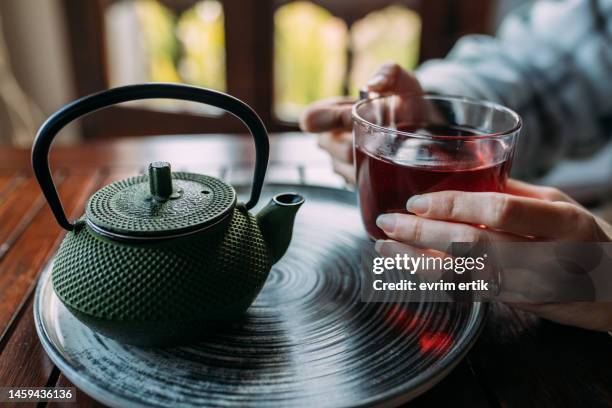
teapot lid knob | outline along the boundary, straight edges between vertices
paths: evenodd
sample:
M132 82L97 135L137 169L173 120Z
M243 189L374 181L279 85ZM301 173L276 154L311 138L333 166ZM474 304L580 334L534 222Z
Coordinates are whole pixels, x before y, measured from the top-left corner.
M150 192L153 198L158 201L166 201L172 196L173 190L171 168L170 163L158 161L149 164L148 172L149 176L149 180Z

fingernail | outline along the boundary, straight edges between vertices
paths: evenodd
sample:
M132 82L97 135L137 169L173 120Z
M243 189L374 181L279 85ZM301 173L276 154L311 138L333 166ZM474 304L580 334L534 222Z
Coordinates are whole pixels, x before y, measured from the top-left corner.
M391 214L383 214L378 217L376 221L376 225L383 230L387 232L393 232L395 228L396 223L396 219L395 215Z
M395 241L387 239L380 239L375 242L374 247L375 251L381 256L386 257L392 257L398 253L394 249L394 245Z
M429 208L429 199L425 197L419 195L415 195L410 198L406 203L406 207L409 212L416 214L423 214L427 212Z
M373 77L367 82L367 86L370 88L378 88L382 86L386 83L387 79L386 75L378 74Z

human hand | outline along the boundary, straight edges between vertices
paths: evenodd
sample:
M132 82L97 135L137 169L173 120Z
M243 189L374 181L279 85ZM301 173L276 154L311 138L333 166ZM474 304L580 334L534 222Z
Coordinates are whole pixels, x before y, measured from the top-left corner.
M306 132L318 133L318 145L330 154L334 171L344 177L347 182L355 184L355 173L353 165L352 126L351 109L356 100L346 97L340 97L319 101L312 104L301 117L300 124L301 129ZM419 94L423 92L416 78L397 64L390 63L381 66L367 83L368 92L387 93L410 93Z
M407 202L407 210L413 214L386 214L379 217L377 224L391 240L391 245L381 245L387 241L377 243L377 248L383 256L391 256L386 253L391 250L397 251L399 243L413 247L426 248L430 251L446 251L451 242L547 241L572 242L612 242L612 226L582 207L565 194L554 188L536 186L512 180L507 184L506 193L478 193L451 191L434 192L413 197ZM548 292L551 288L567 290L568 282L579 282L581 277L574 276L572 280L563 282L564 272L538 271L538 276L512 276L508 279L504 279L506 286L513 286L514 294L500 298L518 308L532 312L542 317L561 323L596 330L608 331L612 329L612 302L534 302L516 300L522 292L533 295L534 288L523 285L537 283Z

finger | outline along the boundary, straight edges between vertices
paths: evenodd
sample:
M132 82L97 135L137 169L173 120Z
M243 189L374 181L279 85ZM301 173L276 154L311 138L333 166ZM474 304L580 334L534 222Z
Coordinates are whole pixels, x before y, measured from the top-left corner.
M322 101L315 103L308 107L300 119L300 127L303 131L310 132L320 132L336 130L350 130L352 126L351 110L354 100L345 98L340 99L336 98L335 99Z
M429 219L409 214L383 214L377 218L377 226L391 239L409 244L445 252L449 252L452 243L458 242L520 241L525 241L526 239L519 237L488 230L470 225Z
M318 135L318 145L327 152L334 158L342 162L349 163L353 163L353 138L351 133L345 132L325 132Z
M422 94L423 92L419 83L415 76L411 74L396 63L386 63L381 66L368 82L367 85L368 90L372 92L387 93L407 93Z
M572 198L557 188L546 186L540 186L512 179L508 179L506 186L506 192L509 194L551 201L562 201L576 203Z
M344 178L347 183L354 185L356 180L355 175L355 169L353 165L348 163L333 159L332 165L334 172L340 175Z
M477 192L442 191L411 197L407 204L408 211L426 218L485 226L498 231L525 236L534 236L544 238L561 238L575 235L578 232L592 232L591 228L584 228L593 218L587 211L580 207L564 201L552 202L543 200L500 193Z

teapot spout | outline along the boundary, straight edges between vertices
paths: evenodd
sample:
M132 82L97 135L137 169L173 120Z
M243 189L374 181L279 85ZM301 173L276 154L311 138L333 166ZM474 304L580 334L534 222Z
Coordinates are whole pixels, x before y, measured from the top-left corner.
M276 263L285 253L290 243L292 235L294 222L297 211L305 201L303 196L295 193L283 193L273 197L267 205L256 216L259 225L271 255L273 263Z

